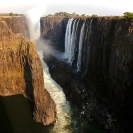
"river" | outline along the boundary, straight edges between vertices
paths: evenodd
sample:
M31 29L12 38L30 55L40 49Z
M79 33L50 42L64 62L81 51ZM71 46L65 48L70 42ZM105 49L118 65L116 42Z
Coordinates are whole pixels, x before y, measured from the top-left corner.
M93 125L88 124L87 122L82 116L78 108L74 105L68 101L67 101L64 93L62 88L52 79L49 73L49 70L45 62L43 62L43 55L42 51L37 52L40 56L44 70L44 78L45 88L47 89L51 96L54 100L56 104L57 113L56 114L56 123L52 125L48 126L44 126L40 123L35 122L33 119L33 114L32 116L33 110L33 106L31 102L30 102L25 98L21 95L19 95L4 97L0 96L0 133L103 133L99 128L99 127L93 124Z

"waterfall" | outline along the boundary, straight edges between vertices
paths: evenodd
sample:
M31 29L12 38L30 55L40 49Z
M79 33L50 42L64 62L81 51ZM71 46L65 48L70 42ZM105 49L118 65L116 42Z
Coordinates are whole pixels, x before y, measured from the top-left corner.
M81 29L80 36L79 45L78 54L77 67L77 73L78 71L81 72L81 67L82 55L82 51L83 45L82 47L84 35L85 22L84 22Z
M80 20L75 19L71 18L73 19L69 19L66 30L65 39L65 52L64 54L65 60L71 67L73 63L75 63L76 71L77 72L81 72L83 75L87 73L89 61L90 49L90 44L91 46L90 40L91 30L93 19L90 20L89 28L86 29L87 25L87 21L85 20L81 26L81 29L79 25L80 21ZM81 34L78 34L79 33Z
M76 21L78 20L71 18L73 19L69 19L66 30L65 39L65 51L64 56L66 60L70 65L71 66L73 62L73 61L75 58L75 53L76 43L76 39L77 35L76 37L77 31L77 29L79 21Z
M70 64L71 65L73 61L74 56L75 42L75 33L76 27L75 29L76 21L75 19L72 27L72 32L71 36L70 40L71 38L70 42L70 46L69 50L70 48L70 53L68 59L68 61Z
M69 19L66 30L65 39L65 50L64 57L69 63L70 58L69 60L70 56L69 58L70 54L70 50L71 46L70 48L71 44L71 36L72 26L73 18L71 19Z
M73 46L71 50L72 51L71 54L72 55L71 58L71 66L73 62L76 57L75 56L76 50L77 50L76 46L77 38L77 33L79 21L80 20L76 21L78 20L75 20L75 25L73 27L74 35L71 37L73 37L72 41L73 40L71 45ZM76 22L77 22L77 23L76 24Z

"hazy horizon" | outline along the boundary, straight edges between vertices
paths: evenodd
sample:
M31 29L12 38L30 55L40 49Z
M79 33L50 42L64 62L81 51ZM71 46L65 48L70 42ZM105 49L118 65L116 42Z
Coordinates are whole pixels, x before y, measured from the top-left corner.
M26 0L21 1L13 0L5 0L1 2L0 7L0 13L10 13L10 12L22 14L27 14L31 9L36 8L41 9L42 13L41 15L44 16L49 14L53 14L57 12L65 12L72 13L74 12L81 15L82 14L90 15L95 14L99 16L103 16L118 15L122 16L124 12L131 12L133 11L132 6L130 2L130 0L126 0L125 2L121 1L121 2L113 0L112 1L102 0L92 0L94 1L80 0L76 1L76 0L71 1L71 0L64 1L58 0L51 0L47 1L35 0L34 1L30 0L26 1Z

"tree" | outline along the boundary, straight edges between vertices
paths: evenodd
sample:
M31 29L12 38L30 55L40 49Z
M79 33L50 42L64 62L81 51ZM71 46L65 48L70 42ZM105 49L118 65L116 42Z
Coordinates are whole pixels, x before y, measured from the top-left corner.
M50 13L48 16L52 16Z
M133 13L129 12L125 12L124 15L125 20L126 19L130 19L133 18Z
M73 11L72 16L76 16L76 13L74 12Z
M98 16L95 14L93 14L92 17L94 17L94 18Z
M83 16L85 16L85 14L80 15Z
M13 15L12 11L10 14L9 12L9 16L13 16Z

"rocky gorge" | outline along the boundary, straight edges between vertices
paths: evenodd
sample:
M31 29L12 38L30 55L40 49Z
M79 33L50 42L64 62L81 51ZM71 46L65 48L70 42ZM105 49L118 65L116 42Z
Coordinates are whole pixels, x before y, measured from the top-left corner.
M60 45L56 47L62 47L65 54L67 45L69 45L69 51L70 55L65 57L63 61L57 61L51 68L51 74L53 79L62 86L67 97L71 101L77 105L81 108L81 113L87 118L89 122L95 122L104 127L108 132L117 133L130 133L133 129L133 114L132 116L133 108L133 90L132 92L133 84L133 64L132 66L133 55L132 53L133 49L132 45L133 39L133 20L129 19L105 17L89 18L74 18L70 20L63 18L59 21L58 17L45 17L41 19L41 36L54 42L51 37L55 37L56 39L56 43ZM67 31L68 24L69 24L69 30L67 39L72 40L66 44L66 36L64 31ZM64 24L64 20L65 21L69 22ZM80 64L78 62L80 56ZM81 33L83 34L80 40ZM59 42L64 39L64 42ZM45 26L45 32L43 31ZM57 33L58 35L57 39L56 37ZM63 27L60 25L63 24ZM58 29L55 28L58 27ZM64 54L61 55L64 56Z
M36 122L40 122L44 124L42 125L47 125L51 124L55 122L55 118L56 106L53 100L50 95L44 87L43 70L41 62L34 45L28 38L29 38L29 33L25 17L17 16L19 17L0 17L0 70L0 95L3 96L9 96L18 94L22 94L24 96L33 103L34 107L33 117Z
M133 20L120 18L102 17L93 18L89 17L80 17L70 18L50 16L48 17L42 17L40 20L41 34L40 39L50 40L50 45L52 45L56 50L61 51L59 55L61 57L51 55L48 59L43 58L49 66L51 77L63 87L63 91L65 92L67 99L79 107L82 115L90 123L96 123L102 127L104 127L107 133L131 133L133 130L133 90L132 92L133 84L133 43ZM7 96L21 94L33 103L34 107L33 117L35 121L43 123L43 125L48 125L55 122L54 116L56 111L56 106L50 95L44 87L43 70L41 62L34 45L28 38L30 37L25 17L0 17L0 70L0 96ZM58 52L55 52L56 55Z

